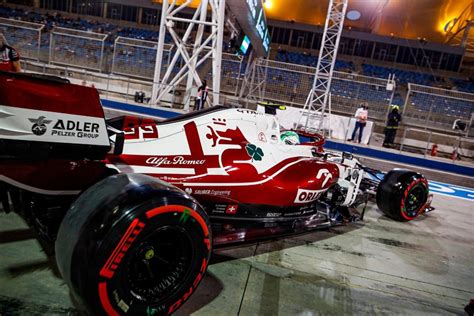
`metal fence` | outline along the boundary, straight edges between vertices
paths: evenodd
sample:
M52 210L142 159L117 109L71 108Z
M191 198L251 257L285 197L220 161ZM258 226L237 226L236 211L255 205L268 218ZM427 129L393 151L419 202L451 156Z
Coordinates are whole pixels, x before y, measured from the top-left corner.
M147 100L151 95L152 88L153 84L151 80L139 79L134 79L129 76L119 76L111 74L100 74L94 71L86 71L76 68L72 68L60 66L48 65L36 62L29 62L23 61L23 70L30 72L35 72L59 76L66 77L73 83L96 87L106 99L116 100L127 103L134 103L136 92L144 92L145 98L143 106L147 107L166 106L180 111L184 111L185 95L181 94L170 93L163 98L159 104L148 104ZM426 156L430 155L430 151L433 144L437 145L439 149L438 156L450 159L453 151L456 150L462 161L472 161L474 154L474 140L466 137L464 133L459 132L459 135L450 135L411 127L407 127L398 133L401 151L423 154ZM239 97L227 92L222 92L220 95L221 103L231 106L242 106L243 101ZM376 137L371 140L371 144L377 144Z
M65 28L55 27L50 34L50 47L49 62L52 64L56 64L80 67L81 68L96 70L102 72L104 64L104 57L105 41L108 35L104 34Z
M22 61L22 69L30 73L37 73L65 77L75 84L93 86L98 89L102 96L108 99L116 99L126 103L131 103L135 102L135 96L136 92L144 92L144 102L143 106L152 107L162 106L182 110L184 106L186 95L182 93L176 93L175 87L169 86L172 92L166 94L158 104L147 104L151 95L153 84L152 80L133 78L129 76L122 76L111 74L102 74L95 71L89 71L73 67L68 67L60 65L50 65L38 62L32 62ZM237 105L238 98L227 93L221 93L219 96L222 104L231 105ZM212 101L212 89L209 95L209 100ZM194 105L193 101L190 105Z
M390 80L364 76L355 74L340 72L335 72L333 77L331 89L332 103L332 110L338 112L353 114L360 103L367 103L369 108L369 118L381 121L385 121L395 92L395 87L391 90L386 90Z
M115 41L113 52L105 49L107 35L64 28L54 28L49 35L49 63L108 73L105 55L112 61L110 71L115 74L152 81L156 55L156 42L120 37ZM233 97L240 95L242 104L249 100L266 100L283 103L292 106L303 107L314 80L315 68L313 67L258 58L249 67L249 71L244 76L244 70L247 66L242 57L224 53L222 57L221 88L222 93ZM407 125L442 130L450 129L456 119L460 119L468 123L470 130L467 135L474 137L472 118L474 114L474 94L419 85L409 84L403 108L403 123ZM332 112L340 114L352 115L359 104L367 102L369 106L369 119L384 123L390 106L393 100L395 90L386 90L390 80L364 76L354 73L335 71L331 88L332 100ZM11 45L18 49L24 58L37 60L41 46L43 25L0 18L0 25ZM208 85L212 87L212 61L209 59L198 66L199 77L208 79ZM172 88L173 94L167 99L180 100L180 95L186 95L188 99L192 97L192 91L185 91L185 80ZM182 67L179 61L170 71L176 74ZM170 55L173 47L167 46L164 53ZM168 70L169 61L164 64L162 74Z
M157 46L157 42L123 37L118 37L115 41L114 46L112 68L112 73L146 79L153 79L156 60ZM168 60L167 64L162 65L162 75L166 71L169 61L170 53L172 46L168 44L165 44L164 49L164 59Z
M467 162L472 162L474 158L474 140L466 137L461 131L458 135L448 135L445 133L432 132L434 131L406 127L400 139L400 151L422 154L424 157L431 156L436 156L452 160L454 162L459 160ZM433 151L433 146L436 146L436 152Z
M474 112L474 94L432 87L417 85L409 83L408 88L408 92L403 112L403 116L405 123L409 123L432 128L445 129L451 129L455 120L460 119L467 123L469 128L469 123Z
M42 24L33 23L10 19L0 18L0 30L5 36L9 44L14 46L18 50L21 57L32 60L39 60L41 45L41 35L44 25Z
M243 78L243 74L245 69L245 65L243 62L243 57L236 55L227 53L223 53L221 63L221 92L227 93L232 95L237 96L240 90L241 85Z
M308 94L311 89L315 74L315 68L313 67L262 59L257 59L252 67L250 78L246 78L248 86L242 96L252 99L263 99L282 103L293 106L304 106ZM393 98L395 89L387 90L388 79L373 78L352 73L338 72L334 72L331 89L332 99L332 108L333 112L338 112L352 115L355 111L359 104L367 102L369 106L369 114L370 118L380 120L385 120L389 107Z
M156 60L157 44L156 42L130 38L119 37L115 40L112 67L112 73L120 75L130 76L147 80L153 80ZM243 57L232 54L222 53L221 78L221 91L234 95L238 94L243 75ZM198 65L197 70L199 77L207 80L209 86L212 86L212 59L208 58L206 61ZM170 64L170 58L174 49L173 45L165 44L164 51L164 58L168 61L162 67L161 75L164 76ZM187 81L179 81L181 82L172 88L173 92L180 89L181 93L189 95L191 93L184 91ZM171 71L172 74L177 74L182 67L183 61L179 59ZM190 56L192 54L192 47L186 47ZM206 55L205 51L202 55Z

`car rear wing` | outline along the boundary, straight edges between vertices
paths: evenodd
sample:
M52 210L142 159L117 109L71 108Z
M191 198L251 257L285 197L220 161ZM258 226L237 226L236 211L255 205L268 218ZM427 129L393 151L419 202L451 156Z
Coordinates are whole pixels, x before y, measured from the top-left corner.
M93 88L71 84L68 80L56 77L40 75L19 73L0 72L0 158L44 158L103 159L110 148L109 136L105 122L103 110L97 90Z

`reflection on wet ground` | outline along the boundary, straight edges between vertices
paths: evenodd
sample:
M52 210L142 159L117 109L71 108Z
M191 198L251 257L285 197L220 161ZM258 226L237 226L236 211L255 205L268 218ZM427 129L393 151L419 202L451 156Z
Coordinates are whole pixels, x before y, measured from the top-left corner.
M473 204L468 201L435 195L434 201L435 211L420 219L407 223L399 223L386 218L371 205L364 222L272 240L216 249L206 277L191 299L178 311L177 315L329 315L373 314L390 315L395 314L462 315L464 306L474 295L474 274L472 270L474 259L474 237L471 232L474 225ZM20 219L15 215L0 214L0 306L0 315L80 315L71 302L68 288L53 272L54 264L41 251L39 246Z

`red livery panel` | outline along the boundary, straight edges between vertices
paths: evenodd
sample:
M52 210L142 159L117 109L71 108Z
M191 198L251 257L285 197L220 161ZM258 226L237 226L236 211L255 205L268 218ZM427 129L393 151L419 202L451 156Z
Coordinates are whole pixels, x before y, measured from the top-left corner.
M37 78L20 74L0 73L0 105L6 105L26 109L30 109L61 113L103 118L104 116L97 90L93 88L77 85L68 84L67 82L48 80L39 77Z

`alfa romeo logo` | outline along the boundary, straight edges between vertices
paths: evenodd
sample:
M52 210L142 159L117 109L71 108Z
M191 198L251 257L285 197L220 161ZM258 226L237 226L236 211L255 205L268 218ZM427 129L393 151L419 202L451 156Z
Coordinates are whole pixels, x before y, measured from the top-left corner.
M33 122L32 131L35 135L40 136L45 134L47 130L47 126L46 125L51 123L53 121L49 120L46 120L44 116L41 116L37 119L35 119L29 118L29 120L32 124Z

